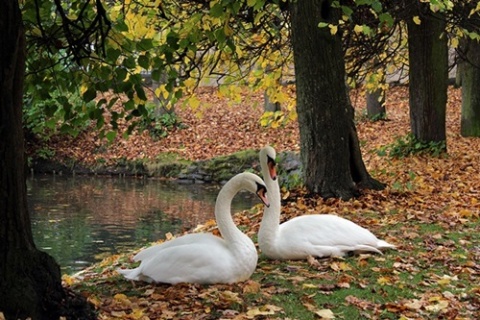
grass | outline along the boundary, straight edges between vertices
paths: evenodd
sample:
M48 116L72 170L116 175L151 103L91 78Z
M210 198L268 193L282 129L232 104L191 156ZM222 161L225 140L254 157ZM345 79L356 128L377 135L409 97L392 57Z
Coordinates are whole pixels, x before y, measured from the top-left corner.
M411 218L400 223L384 225L376 229L377 234L388 233L400 241L398 250L387 250L384 255L360 254L345 257L303 261L270 261L260 254L257 269L249 281L240 284L207 286L184 284L170 286L128 282L113 271L117 266L128 262L127 255L116 256L90 269L90 275L83 275L83 281L73 280L73 287L88 296L98 306L102 320L118 318L118 310L126 310L123 315L133 319L137 306L144 306L140 309L142 315L152 314L153 306L162 305L173 319L194 319L201 316L207 319L229 318L244 319L320 319L322 314L333 315L335 319L473 319L479 315L480 288L478 280L479 268L478 264L480 236L478 231L478 218L453 227L446 221L434 223ZM364 219L375 217L376 212L366 212ZM129 302L119 299L124 295Z

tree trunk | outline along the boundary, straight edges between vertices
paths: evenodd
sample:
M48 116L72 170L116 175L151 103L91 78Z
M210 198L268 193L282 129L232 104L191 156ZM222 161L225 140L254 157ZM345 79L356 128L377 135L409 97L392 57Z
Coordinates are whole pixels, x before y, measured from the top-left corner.
M267 112L274 112L281 111L281 104L278 102L272 102L270 99L268 93L267 95L267 91L265 91L264 94L264 111Z
M386 84L386 76L383 74L378 84L379 86L374 91L366 90L366 103L367 115L368 119L374 121L384 119L386 119L386 112L385 103L386 93L383 88ZM374 59L371 63L371 68L378 68L375 70L380 70L378 59Z
M445 19L441 14L431 12L428 3L420 3L416 0L412 0L411 6L413 10L412 15L421 17L421 23L417 25L412 18L408 20L409 73L410 119L412 133L418 140L426 142L435 142L446 141L446 113L448 70L448 55L447 38L445 34Z
M27 198L25 177L24 144L22 122L22 106L23 86L25 67L25 37L20 9L17 0L5 0L0 2L0 61L0 240L0 310L7 319L24 319L28 317L35 319L58 319L61 314L68 315L63 307L67 299L64 290L61 285L60 270L53 258L36 248L33 239L27 205Z
M380 88L372 92L367 91L366 96L367 113L367 117L371 120L378 120L386 118L385 97L385 91Z
M384 187L381 183L371 178L364 165L359 146L358 138L354 124L354 111L347 92L341 37L339 34L331 35L329 28L319 28L318 25L321 21L335 24L338 20L339 12L330 6L330 1L304 0L290 3L292 42L294 54L296 82L297 104L297 109L300 132L301 155L303 164L305 184L310 192L320 194L323 198L336 197L348 199L359 195L359 188L369 188L380 189Z
M461 135L465 137L469 136L478 137L480 136L480 92L478 84L480 83L480 43L476 40L466 40L465 55L466 53L466 61L462 61L462 101L461 124Z

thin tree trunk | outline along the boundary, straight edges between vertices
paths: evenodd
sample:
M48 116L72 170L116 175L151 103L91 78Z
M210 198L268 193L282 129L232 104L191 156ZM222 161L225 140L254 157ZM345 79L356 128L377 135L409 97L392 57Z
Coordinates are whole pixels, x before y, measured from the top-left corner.
M267 91L265 91L264 94L264 111L267 112L274 112L281 111L281 106L279 102L272 102L270 99L268 93L267 95Z
M25 175L24 143L22 121L22 103L25 66L25 37L19 5L17 0L5 0L0 2L0 165L0 309L7 319L24 319L29 317L33 319L58 319L60 315L67 315L64 305L67 299L64 290L61 285L61 276L59 267L53 258L36 248L33 239L27 205L27 199Z
M385 91L380 88L372 92L367 91L366 96L367 113L367 117L371 120L378 120L386 118L385 97Z
M379 189L383 188L382 184L372 178L368 173L362 159L353 117L354 111L349 99L344 79L345 73L341 38L339 34L331 36L329 28L318 28L319 21L334 23L338 21L339 12L330 6L330 1L304 0L290 3L292 38L295 66L297 102L297 109L300 132L301 154L303 165L305 184L309 191L320 194L323 198L336 197L348 199L359 195L359 187Z
M382 86L385 86L386 82L386 77L384 74L379 81L379 87L372 91L367 90L366 95L366 101L367 117L372 121L384 119L386 118L386 112L385 103L386 93ZM378 59L374 59L371 63L371 68L378 68L375 70L380 70L380 65L379 67Z
M462 101L461 124L461 135L465 137L469 136L478 137L480 136L480 92L479 88L480 78L480 43L475 40L468 40L465 50L466 57L466 61L462 61Z
M441 14L431 12L427 3L420 3L416 0L412 0L411 6L414 10L412 16L420 16L421 24L416 24L412 18L408 20L409 72L410 121L412 134L419 140L426 142L435 142L446 141L446 111L448 76L448 55L447 38L445 34L445 20Z

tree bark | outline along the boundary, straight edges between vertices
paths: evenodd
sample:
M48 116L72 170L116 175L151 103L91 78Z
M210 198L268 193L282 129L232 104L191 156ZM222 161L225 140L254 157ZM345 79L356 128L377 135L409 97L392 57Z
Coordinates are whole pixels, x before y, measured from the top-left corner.
M35 319L56 319L68 313L64 308L67 298L61 283L61 277L59 267L52 257L38 250L34 244L29 216L27 208L27 199L25 175L24 143L22 121L22 109L23 87L25 68L25 37L19 5L16 0L5 0L0 2L0 165L0 309L7 319L24 319L28 317Z
M384 185L371 177L367 171L362 159L357 134L354 123L354 111L347 92L341 37L339 34L331 35L329 28L318 28L318 22L337 23L339 15L338 10L331 7L331 1L303 0L289 3L291 17L292 39L295 67L297 102L297 109L300 132L301 155L303 164L305 184L309 191L320 195L325 198L334 197L348 199L359 195L359 188L383 189Z
M466 61L462 61L462 101L461 124L461 135L465 137L480 137L480 91L478 85L480 82L480 43L476 40L467 39L464 49L466 57Z
M371 120L378 120L386 118L385 97L385 93L383 89L379 88L372 92L367 91L366 95L367 117Z
M446 111L448 76L448 55L447 38L445 34L445 20L442 14L430 12L429 3L420 3L416 0L412 0L410 6L412 10L412 18L408 20L409 73L410 119L412 133L418 140L426 142L435 142L446 141ZM413 20L414 15L420 17L421 23L417 24Z

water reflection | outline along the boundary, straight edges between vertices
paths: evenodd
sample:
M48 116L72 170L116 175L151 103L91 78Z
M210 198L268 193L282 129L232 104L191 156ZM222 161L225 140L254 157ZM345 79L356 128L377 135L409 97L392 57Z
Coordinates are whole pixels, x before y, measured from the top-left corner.
M178 233L214 218L214 206L219 187L210 185L183 185L159 180L110 177L89 177L35 176L27 180L28 199L34 237L37 246L55 257L65 273L75 272L111 254L129 251L164 237L167 232ZM236 197L231 208L235 211L249 208L259 201L250 194L244 192L240 197Z

